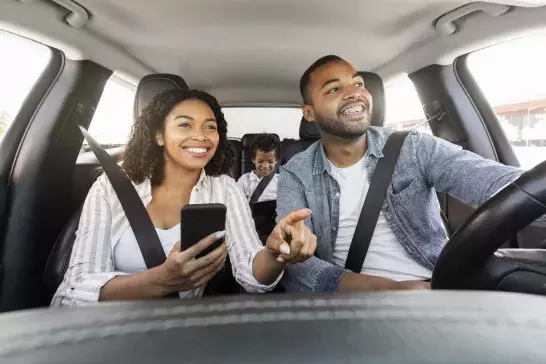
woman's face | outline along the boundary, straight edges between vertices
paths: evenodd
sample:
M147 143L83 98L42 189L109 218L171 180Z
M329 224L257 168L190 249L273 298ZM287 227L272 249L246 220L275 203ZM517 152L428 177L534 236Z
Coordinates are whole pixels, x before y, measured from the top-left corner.
M214 114L210 107L202 100L184 100L177 104L166 117L165 121L163 134L156 135L156 140L159 145L164 146L166 163L174 163L187 170L200 170L205 167L215 154L219 143L219 134L217 128L217 122Z

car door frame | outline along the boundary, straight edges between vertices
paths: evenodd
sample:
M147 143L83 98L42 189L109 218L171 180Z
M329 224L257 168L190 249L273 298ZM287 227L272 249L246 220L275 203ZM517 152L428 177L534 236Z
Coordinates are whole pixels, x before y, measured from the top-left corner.
M0 280L0 311L8 311L48 305L50 297L44 282L44 269L50 252L60 231L72 212L69 205L76 161L82 144L83 138L76 124L88 127L105 85L112 71L89 60L68 60L61 51L50 47L52 54L51 61L22 107L7 135L9 143L0 147L5 148L11 147L8 154L2 154L1 162L5 192L4 212L0 241L0 262L2 269Z
M443 117L430 123L431 132L435 135L481 156L507 165L519 167L519 162L494 112L468 69L467 61L468 53L455 59L452 64L444 65L430 65L414 72L409 75L417 91L427 117L431 117L439 113L444 113ZM475 210L451 196L444 194L439 194L439 199L442 210L447 218L449 227L453 232L463 225ZM501 247L506 248L536 248L542 246L541 238L536 238L537 234L542 237L546 236L546 231L536 227L528 227L520 232L517 236L511 238Z
M517 167L522 167L496 115L494 110L472 74L468 65L468 59L471 52L457 58L454 63L454 68L462 86L472 100L490 135L492 141L501 163ZM546 247L546 227L530 225L519 232L515 238L514 247L532 249Z

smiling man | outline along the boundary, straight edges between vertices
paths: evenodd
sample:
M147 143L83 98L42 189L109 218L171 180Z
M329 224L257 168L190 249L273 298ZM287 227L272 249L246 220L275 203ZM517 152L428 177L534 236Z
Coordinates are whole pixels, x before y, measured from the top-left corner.
M447 239L435 191L445 192L471 206L478 207L504 186L518 177L521 171L481 157L439 138L413 131L406 137L361 271L354 273L344 268L361 210L368 192L370 178L383 155L382 150L390 134L386 129L370 126L373 104L372 97L366 89L366 80L346 61L336 56L327 56L318 60L305 71L300 82L300 91L304 102L303 109L304 118L317 126L322 139L303 152L295 156L281 169L278 186L277 212L279 219L296 209L307 208L312 210L311 218L306 222L318 239L317 254L306 262L288 267L281 283L287 291L357 291L391 289L427 289L435 262Z

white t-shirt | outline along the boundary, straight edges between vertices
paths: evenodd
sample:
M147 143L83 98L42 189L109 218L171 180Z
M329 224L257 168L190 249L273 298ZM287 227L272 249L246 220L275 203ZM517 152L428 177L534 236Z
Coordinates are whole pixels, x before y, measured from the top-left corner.
M242 175L237 183L241 188L243 192L249 201L261 179L254 171ZM257 202L269 201L277 199L277 194L278 174L275 174L270 182L266 187Z
M116 269L126 272L138 272L145 271L146 268L142 254L139 249L135 249L138 245L135 235L132 229L129 228L122 234L120 239L114 248L114 252L113 256ZM180 223L169 229L165 230L156 228L157 233L165 254L168 255L176 242L180 241L181 231ZM188 298L201 297L204 291L205 286L192 290L179 292L180 298Z
M431 278L432 272L413 260L401 245L388 224L381 211L361 272L363 274L385 277L398 281L409 280L425 280ZM330 163L332 173L340 188L340 206L339 227L333 254L333 261L336 265L344 267L355 230L369 187L369 183L365 165L365 156L358 163L346 168L339 168Z

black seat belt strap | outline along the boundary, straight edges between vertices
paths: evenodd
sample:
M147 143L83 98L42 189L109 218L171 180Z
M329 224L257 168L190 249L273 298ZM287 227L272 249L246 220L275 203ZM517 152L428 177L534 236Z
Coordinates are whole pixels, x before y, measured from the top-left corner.
M129 179L115 161L89 134L86 129L78 125L82 133L104 170L121 204L138 243L140 249L146 265L148 269L161 265L167 259L161 243L149 215L146 210L140 197Z
M257 202L259 198L260 198L264 191L272 180L277 172L278 164L275 167L274 171L273 171L268 175L262 178L253 193L251 197L249 203L253 203Z
M383 149L383 157L378 162L371 180L370 186L352 239L346 262L345 267L356 273L360 273L371 242L372 237L387 193L388 188L391 184L392 176L402 147L405 139L409 131L393 132L388 139Z

